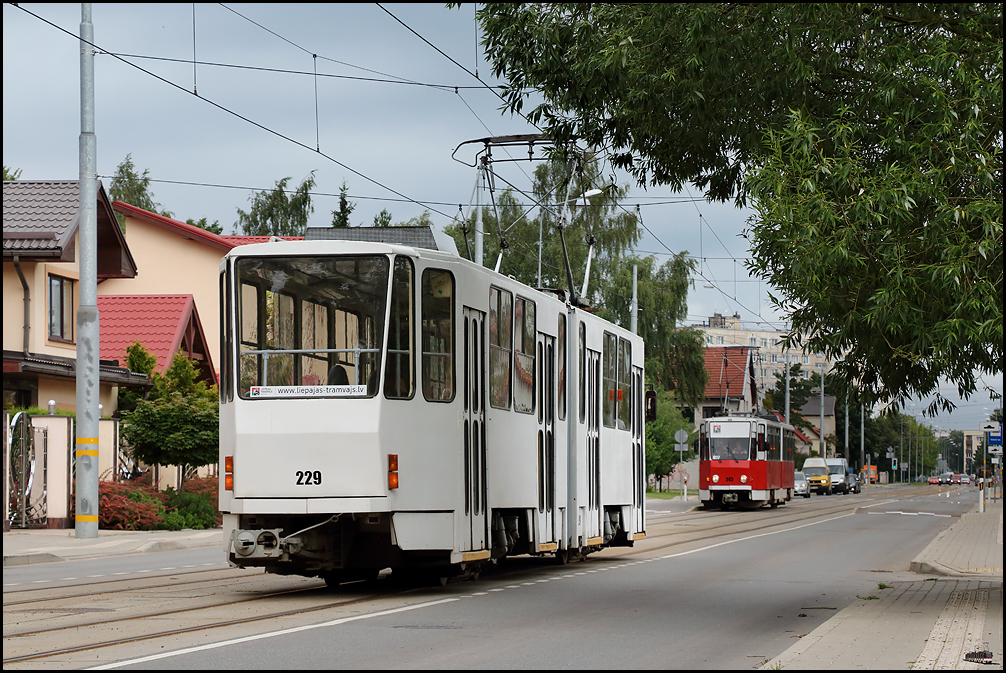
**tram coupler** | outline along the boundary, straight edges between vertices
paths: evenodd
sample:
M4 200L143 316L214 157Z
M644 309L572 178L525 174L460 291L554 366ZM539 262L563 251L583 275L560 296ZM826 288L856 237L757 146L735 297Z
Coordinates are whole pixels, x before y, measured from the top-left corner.
M738 494L734 493L724 493L721 497L721 503L725 505L731 504L735 504L738 502L739 498Z

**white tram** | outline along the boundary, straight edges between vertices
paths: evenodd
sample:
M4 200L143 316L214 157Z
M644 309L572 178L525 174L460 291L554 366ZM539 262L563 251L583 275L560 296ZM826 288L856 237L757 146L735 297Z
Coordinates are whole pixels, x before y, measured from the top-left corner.
M220 500L227 557L234 566L265 568L268 572L324 577L328 583L375 576L382 568L444 576L477 573L482 564L515 554L554 554L559 561L609 545L629 545L644 537L643 339L566 302L566 292L541 292L447 252L379 243L344 241L275 241L234 248L221 263L222 348L220 426Z

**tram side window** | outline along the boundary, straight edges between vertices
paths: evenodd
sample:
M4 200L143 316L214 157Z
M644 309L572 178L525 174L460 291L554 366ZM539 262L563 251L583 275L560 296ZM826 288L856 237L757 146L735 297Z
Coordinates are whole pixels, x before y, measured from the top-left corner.
M219 280L220 334L220 384L218 388L220 403L229 402L233 396L233 382L230 372L230 363L232 355L231 346L232 330L230 310L230 296L228 290L228 282L229 274L225 272L220 274Z
M513 297L511 293L494 287L490 287L489 334L490 402L493 407L507 410L510 405L510 379L512 331L512 307Z
M566 350L567 346L566 339L566 317L563 313L558 316L558 327L557 352L558 362L558 419L561 421L565 420L566 414Z
M618 429L631 430L631 400L632 396L631 381L631 345L627 340L619 338L618 347L617 379L618 383L616 397L617 397L616 412L617 416L616 425Z
M384 388L386 397L394 399L409 399L413 397L415 388L414 373L414 356L412 318L414 310L414 268L410 259L399 255L395 260L392 284L391 308Z
M602 414L603 423L605 427L614 428L616 424L616 399L618 390L616 377L617 363L617 338L612 334L604 333L603 342L603 352L602 381L603 385Z
M453 340L454 336L454 303L453 299L454 279L450 272L437 269L428 269L423 272L421 308L422 312L422 383L424 398L429 401L451 401L454 396Z
M535 305L532 301L517 296L514 317L514 410L523 413L533 413L535 408L535 377L536 320Z
M578 349L578 359L579 365L578 369L579 375L579 421L584 424L586 413L586 353L585 347L586 337L586 332L585 323L581 321L579 324Z
M767 428L767 459L773 461L777 461L781 459L781 428L770 424Z

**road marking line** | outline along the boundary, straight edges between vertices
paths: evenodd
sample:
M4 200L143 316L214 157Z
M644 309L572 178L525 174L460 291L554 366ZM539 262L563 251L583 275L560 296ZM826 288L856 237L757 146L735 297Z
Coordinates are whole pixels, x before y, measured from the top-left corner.
M232 645L240 644L273 637L308 631L319 628L335 626L360 620L389 615L459 601L459 598L451 597L430 602L390 609L377 612L346 617L321 623L296 627L204 645L118 662L95 667L90 670L106 670L163 659L180 655L195 653Z

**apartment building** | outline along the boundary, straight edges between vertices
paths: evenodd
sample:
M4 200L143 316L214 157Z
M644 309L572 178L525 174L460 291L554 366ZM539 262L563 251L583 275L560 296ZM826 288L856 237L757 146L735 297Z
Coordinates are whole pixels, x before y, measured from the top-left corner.
M833 363L822 355L794 350L787 351L780 345L784 332L776 330L752 329L742 326L739 314L725 316L715 312L707 321L697 326L705 334L707 346L745 346L757 349L753 357L753 367L760 403L765 391L774 388L776 383L775 374L785 375L787 355L791 364L800 363L803 377L808 379L812 371L831 371Z

